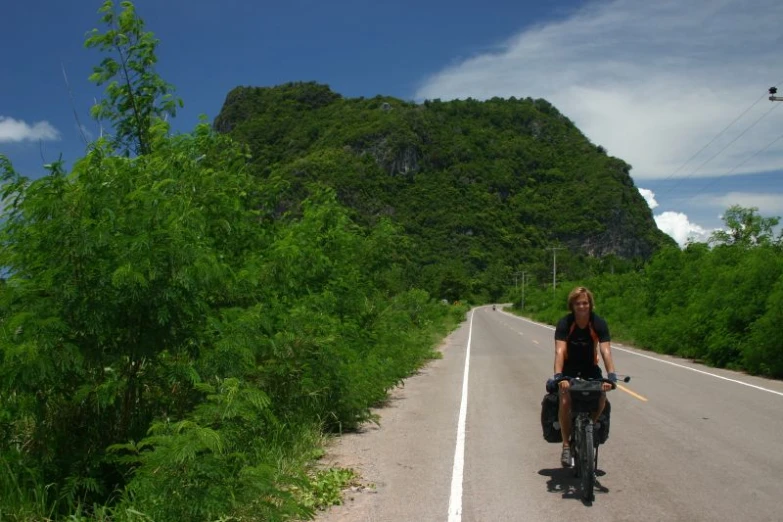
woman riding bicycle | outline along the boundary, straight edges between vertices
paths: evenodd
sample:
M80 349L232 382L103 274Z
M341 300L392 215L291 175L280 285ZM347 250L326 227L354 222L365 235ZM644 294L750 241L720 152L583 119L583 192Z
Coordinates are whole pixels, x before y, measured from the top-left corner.
M593 312L594 304L593 294L586 287L576 287L568 295L568 307L571 312L558 322L555 332L555 347L554 376L555 381L564 377L591 379L602 377L598 356L599 350L607 372L607 378L613 381L617 379L611 353L610 333L606 321ZM571 465L571 450L569 443L571 432L571 401L569 392L569 379L559 381L559 420L563 441L561 463L565 468ZM603 383L602 387L603 391L598 408L592 415L593 421L597 420L605 406L606 400L605 392L611 389L611 384Z

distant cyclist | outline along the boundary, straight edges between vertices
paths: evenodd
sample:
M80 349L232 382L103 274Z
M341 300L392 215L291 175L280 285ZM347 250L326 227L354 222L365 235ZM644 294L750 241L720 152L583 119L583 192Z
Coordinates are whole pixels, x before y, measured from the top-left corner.
M555 345L554 380L564 377L593 379L602 377L598 356L599 350L608 374L607 378L613 381L617 380L611 353L610 334L606 321L594 313L594 296L585 286L572 289L568 297L568 307L571 312L558 322L555 332ZM569 444L571 429L571 401L568 389L570 385L568 379L559 382L559 420L563 441L561 463L565 468L571 465L571 450ZM597 420L606 405L606 391L611 390L611 384L604 383L598 410L593 413L593 421Z

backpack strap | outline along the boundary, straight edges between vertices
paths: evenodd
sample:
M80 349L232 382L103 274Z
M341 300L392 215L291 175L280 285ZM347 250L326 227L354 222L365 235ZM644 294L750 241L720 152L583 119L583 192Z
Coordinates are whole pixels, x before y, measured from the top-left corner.
M588 323L588 327L591 338L593 341L593 346L595 363L598 364L599 362L599 356L597 347L599 343L599 337L593 326L592 317ZM568 334L566 338L567 343L576 327L576 320L574 320L571 325ZM567 349L566 351L566 361L567 359Z

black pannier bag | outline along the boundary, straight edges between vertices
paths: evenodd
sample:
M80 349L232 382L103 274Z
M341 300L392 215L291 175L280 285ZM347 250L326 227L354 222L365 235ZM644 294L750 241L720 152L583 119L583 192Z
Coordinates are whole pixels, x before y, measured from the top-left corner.
M604 410L599 417L598 422L600 426L595 433L595 439L599 444L603 444L607 441L609 436L611 407L610 402L607 398Z
M541 421L544 439L548 442L553 443L562 442L562 434L559 425L558 414L559 406L557 393L547 393L542 400Z
M541 417L541 422L544 439L548 442L553 443L562 442L562 433L560 429L558 416L559 406L557 393L547 393L542 400ZM600 444L604 444L608 439L610 427L611 404L607 398L605 408L598 420L600 427L595 430L595 440Z

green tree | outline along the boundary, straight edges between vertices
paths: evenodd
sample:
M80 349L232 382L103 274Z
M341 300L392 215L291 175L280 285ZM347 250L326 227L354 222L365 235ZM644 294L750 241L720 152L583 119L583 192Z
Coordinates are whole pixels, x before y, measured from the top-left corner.
M780 325L783 320L783 277L780 277L772 288L767 300L764 314L755 321L750 330L750 334L743 342L743 361L746 368L753 372L776 378L783 378L783 348L778 340Z
M711 235L710 242L747 247L759 245L774 243L774 227L780 223L780 217L763 217L757 214L758 207L746 208L736 205L728 209L722 218L728 230L717 230Z
M127 93L112 83L103 106L119 130L115 138L99 139L68 173L60 161L48 166L49 175L34 181L19 175L8 160L0 154L2 217L0 221L0 264L6 272L0 288L0 518L27 520L71 519L154 520L287 520L311 516L313 503L306 500L314 480L306 476L323 429L350 428L371 417L370 407L432 354L432 341L464 316L465 308L442 306L406 283L408 240L382 216L370 227L358 226L332 190L304 182L305 200L291 202L298 212L280 212L281 197L290 197L289 184L275 176L254 179L244 147L202 123L193 132L171 137L160 113L139 111L130 94L133 85L163 92L151 67L156 62L148 36L128 39L126 32L147 35L128 2L117 19L104 4L104 20L127 29L96 40L103 51L129 46L127 53L147 53L145 61L126 65L140 76L127 82ZM339 175L340 153L316 158L305 168L324 167ZM329 103L330 97L305 89L297 99L313 107ZM104 61L106 74L123 70L122 63Z
M86 48L96 48L105 53L114 53L117 57L107 56L98 66L94 67L90 80L100 86L108 82L105 98L93 107L91 113L95 119L108 119L114 127L112 143L127 154L148 154L153 144L152 134L154 120L176 115L176 109L183 106L182 100L173 96L174 87L166 82L153 70L157 60L155 50L159 42L151 32L144 32L144 21L136 15L134 4L128 1L121 2L122 12L116 13L113 1L107 0L99 10L108 29L102 34L97 28L89 32L85 44Z
M52 165L50 175L32 183L6 167L4 174L5 219L0 234L3 246L0 262L10 273L1 298L4 326L0 372L0 393L15 418L10 440L21 438L27 448L23 458L48 482L54 482L65 501L102 499L122 483L123 466L106 467L103 450L109 445L143 438L155 417L183 418L201 397L193 386L215 374L197 372L193 357L209 348L203 335L215 307L237 305L252 298L252 279L244 269L250 248L263 248L256 214L246 206L251 181L235 167L245 159L241 149L203 125L193 134L172 139L153 138L154 153L131 159L114 156L100 143L66 175L59 164ZM193 151L205 151L210 157L199 162Z

